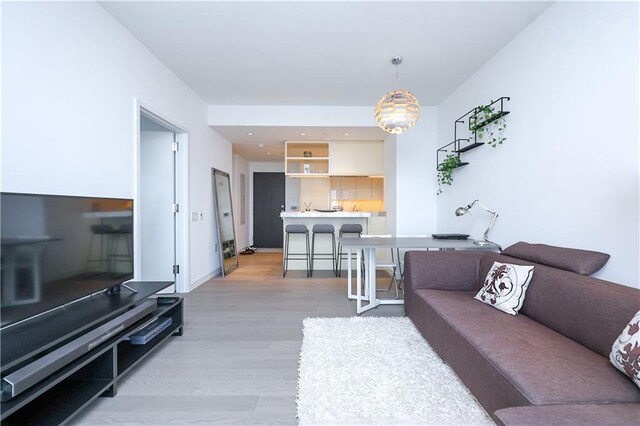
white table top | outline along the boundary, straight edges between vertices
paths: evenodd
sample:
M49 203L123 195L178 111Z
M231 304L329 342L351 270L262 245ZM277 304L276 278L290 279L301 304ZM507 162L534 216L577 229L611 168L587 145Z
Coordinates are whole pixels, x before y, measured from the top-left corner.
M474 240L457 240L437 239L430 237L380 237L354 238L345 237L337 239L344 248L366 249L371 248L401 248L405 249L418 248L429 248L467 250L478 250L499 251L500 247L495 242L488 245L479 245L474 243Z

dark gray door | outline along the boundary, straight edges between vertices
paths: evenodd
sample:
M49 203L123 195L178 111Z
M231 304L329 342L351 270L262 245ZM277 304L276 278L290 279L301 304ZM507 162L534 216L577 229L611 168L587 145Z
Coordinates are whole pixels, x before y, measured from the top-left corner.
M280 213L285 203L285 177L284 173L261 172L253 174L253 238L254 246L261 248L282 248L283 244L282 221L280 217Z

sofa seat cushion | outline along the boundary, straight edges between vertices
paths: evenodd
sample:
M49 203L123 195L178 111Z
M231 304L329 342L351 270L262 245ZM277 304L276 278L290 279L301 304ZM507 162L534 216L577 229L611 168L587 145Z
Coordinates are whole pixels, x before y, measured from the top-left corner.
M499 425L510 426L534 425L538 426L557 425L606 426L637 426L640 422L640 403L624 403L622 404L579 404L508 408L496 411L495 417Z
M523 315L513 316L500 312L473 299L475 292L436 290L416 290L415 295L417 299L428 305L468 342L519 392L533 405L569 403L618 402L640 402L640 390L623 374L611 366L608 359L571 340Z

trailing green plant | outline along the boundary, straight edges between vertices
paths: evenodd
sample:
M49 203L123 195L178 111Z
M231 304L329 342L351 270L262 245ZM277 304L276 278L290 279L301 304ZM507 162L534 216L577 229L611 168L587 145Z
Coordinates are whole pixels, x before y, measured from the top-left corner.
M507 139L504 135L504 131L506 127L506 123L505 116L499 116L500 112L496 112L495 108L490 104L477 106L474 113L469 119L469 129L475 134L477 142L485 142L494 148L502 144Z
M438 195L442 193L442 185L451 185L453 181L453 170L461 165L461 161L458 154L448 154L444 160L438 165L437 169L438 173L437 177L438 181Z

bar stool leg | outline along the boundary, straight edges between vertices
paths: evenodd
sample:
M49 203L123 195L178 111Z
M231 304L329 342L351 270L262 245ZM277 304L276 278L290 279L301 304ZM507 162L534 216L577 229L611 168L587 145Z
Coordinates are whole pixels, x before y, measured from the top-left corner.
M283 256L283 278L286 276L288 263L288 253L289 239L289 235L288 231L285 235L284 251Z
M341 272L342 252L342 247L341 243L338 243L338 250L336 262L336 275L337 277L341 277ZM341 230L339 233L339 238L342 238L343 234Z
M336 248L335 233L331 233L332 243L332 254L333 258L332 261L333 271L335 276L338 277L337 269L336 264Z
M306 243L306 272L307 278L310 277L310 256L309 237L309 233L307 232L305 233Z
M310 265L310 275L308 276L312 277L313 276L314 264L315 243L315 232L313 232L312 235L312 240L310 256L311 256Z

